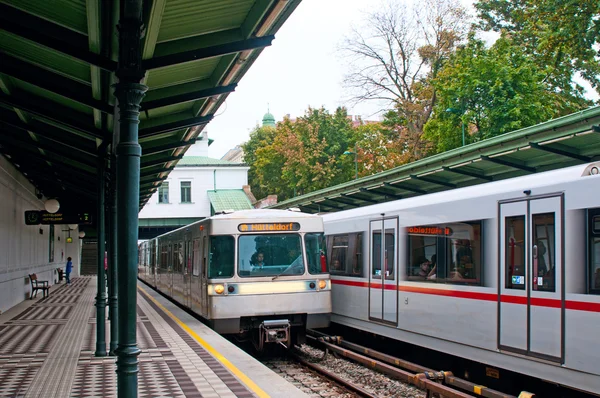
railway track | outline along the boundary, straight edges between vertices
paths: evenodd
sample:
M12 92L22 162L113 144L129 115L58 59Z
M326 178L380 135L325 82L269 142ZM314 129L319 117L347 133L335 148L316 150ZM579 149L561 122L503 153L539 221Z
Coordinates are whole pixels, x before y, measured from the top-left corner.
M312 397L340 397L344 398L357 397L375 398L380 397L397 397L420 398L425 397L425 393L417 388L396 380L391 379L387 376L348 359L338 357L324 351L307 345L303 345L289 352L286 358L281 358L262 360L263 363L284 378Z
M340 337L328 336L316 331L308 331L308 341L314 345L375 370L404 383L413 385L426 392L421 391L423 395L429 397L442 396L446 398L465 398L481 396L489 398L516 398L516 397L455 377L452 372L438 371L421 366L353 343L344 341ZM533 398L533 394L523 392L519 397ZM380 397L393 396L402 397L411 395L376 395Z

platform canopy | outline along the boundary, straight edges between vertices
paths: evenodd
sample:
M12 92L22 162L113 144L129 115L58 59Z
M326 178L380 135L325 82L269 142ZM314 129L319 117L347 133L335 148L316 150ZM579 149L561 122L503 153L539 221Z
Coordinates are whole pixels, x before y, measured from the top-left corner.
M566 167L588 162L600 160L600 106L475 143L376 174L293 198L279 203L270 207L281 209L299 207L303 212L316 213L333 212L437 192Z
M0 152L14 164L45 197L92 209L97 200L98 153L109 148L118 132L114 127L117 119L114 92L119 46L118 34L119 0L0 0ZM142 68L146 71L142 83L150 87L141 105L139 140L142 147L140 193L140 208L144 205L200 133L264 48L272 44L274 35L301 0L143 0Z

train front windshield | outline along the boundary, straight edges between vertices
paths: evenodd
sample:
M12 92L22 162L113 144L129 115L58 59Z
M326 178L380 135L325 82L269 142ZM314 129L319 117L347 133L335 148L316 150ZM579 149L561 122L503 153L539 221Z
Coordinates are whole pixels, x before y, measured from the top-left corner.
M244 235L239 237L238 246L238 274L243 277L258 277L284 275L300 275L304 274L305 268L305 264L302 253L302 247L301 236L297 234L259 234L255 235Z

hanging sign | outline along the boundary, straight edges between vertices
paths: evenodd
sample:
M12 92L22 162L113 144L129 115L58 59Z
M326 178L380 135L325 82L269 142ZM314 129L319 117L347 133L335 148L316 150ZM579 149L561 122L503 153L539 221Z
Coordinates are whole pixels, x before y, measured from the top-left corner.
M87 212L77 213L61 212L53 213L49 213L45 211L25 211L25 225L37 225L41 224L44 225L67 224L91 224L92 220L91 213Z

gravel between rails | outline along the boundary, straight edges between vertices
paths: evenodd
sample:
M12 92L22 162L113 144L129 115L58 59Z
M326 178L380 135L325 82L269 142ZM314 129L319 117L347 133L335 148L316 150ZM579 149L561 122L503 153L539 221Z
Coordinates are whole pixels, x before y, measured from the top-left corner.
M324 351L307 345L297 346L297 354L303 357L306 361L314 363L348 381L380 397L425 398L425 392L411 385L391 379L387 376L346 359L336 356L332 353L328 353L323 360ZM265 364L311 397L339 397L344 398L357 397L358 395L336 385L323 376L292 361L284 360L269 360Z

